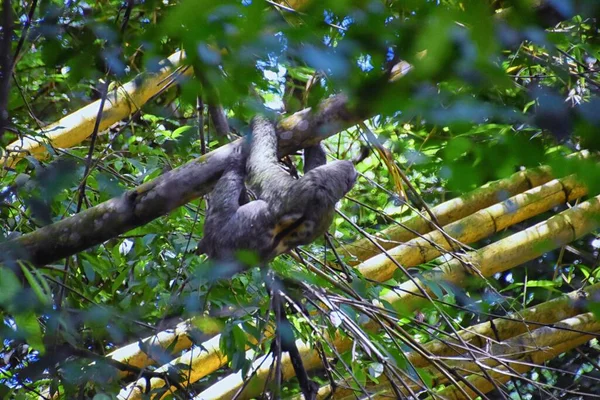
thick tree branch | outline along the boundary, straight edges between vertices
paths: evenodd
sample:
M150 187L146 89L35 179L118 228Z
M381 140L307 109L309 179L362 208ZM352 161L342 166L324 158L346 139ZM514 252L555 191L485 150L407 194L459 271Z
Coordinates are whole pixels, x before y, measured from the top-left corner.
M0 244L0 261L9 266L16 266L15 260L27 260L38 266L51 263L101 243L134 228L145 224L204 194L208 193L222 172L234 147L241 145L241 139L194 160L151 181L130 190L121 196L107 201L73 216L12 240ZM360 121L362 117L349 111L347 98L341 94L324 101L314 113L309 109L303 110L281 121L278 127L279 143L279 153L283 156L315 143L324 138L332 135Z

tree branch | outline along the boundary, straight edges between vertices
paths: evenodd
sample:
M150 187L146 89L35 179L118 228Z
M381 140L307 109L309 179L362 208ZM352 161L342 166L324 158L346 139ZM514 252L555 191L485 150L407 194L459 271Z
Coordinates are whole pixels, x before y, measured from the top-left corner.
M240 139L194 160L153 180L128 191L121 196L114 198L75 215L12 240L0 244L0 262L17 270L16 260L26 260L39 267L77 253L151 221L198 197L208 193L223 171L234 148L241 145ZM283 156L315 143L344 129L360 121L361 117L349 111L347 98L341 94L326 100L313 112L309 109L303 110L281 121L278 126L279 146L279 154Z
M221 105L208 103L208 111L216 133L218 137L226 137L229 133L229 124L223 108Z

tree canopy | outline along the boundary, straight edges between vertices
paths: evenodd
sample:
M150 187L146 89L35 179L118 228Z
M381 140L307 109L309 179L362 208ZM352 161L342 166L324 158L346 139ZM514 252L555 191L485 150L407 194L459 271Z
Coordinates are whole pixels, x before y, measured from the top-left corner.
M0 309L1 317L0 398L94 399L191 398L199 399L300 398L306 389L280 342L292 334L317 398L524 398L600 396L599 371L600 188L599 3L595 0L364 0L271 0L2 1L0 7ZM338 205L334 221L325 237L276 258L267 268L283 282L281 295L292 330L282 333L279 312L252 253L239 255L251 268L229 277L195 250L202 236L207 198L236 148L248 139L250 120L261 113L276 121L281 167L297 178L302 170L302 148L323 141L329 160L352 160L359 174L356 186Z

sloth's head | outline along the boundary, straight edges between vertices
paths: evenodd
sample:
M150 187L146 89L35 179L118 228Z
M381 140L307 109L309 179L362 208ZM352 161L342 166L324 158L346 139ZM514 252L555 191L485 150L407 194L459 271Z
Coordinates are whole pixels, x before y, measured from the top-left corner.
M356 182L357 176L356 170L351 162L339 160L325 165L310 171L302 178L309 184L305 187L314 187L324 194L329 203L334 204L350 191Z

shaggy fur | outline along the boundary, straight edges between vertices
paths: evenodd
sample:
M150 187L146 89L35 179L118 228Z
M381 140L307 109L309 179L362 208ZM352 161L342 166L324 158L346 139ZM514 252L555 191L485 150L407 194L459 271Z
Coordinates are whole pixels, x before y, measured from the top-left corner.
M233 261L240 250L254 251L261 262L267 262L297 246L310 243L326 232L333 219L335 205L354 185L357 174L352 163L348 161L336 161L326 165L325 154L320 144L304 150L305 164L304 176L299 179L294 179L279 167L277 153L277 137L274 125L265 118L257 116L253 120L249 154L246 162L242 150L236 153L211 194L204 229L204 237L199 248L212 259ZM257 195L257 200L247 202L244 181L246 174L249 188Z

